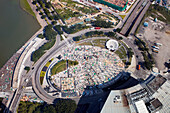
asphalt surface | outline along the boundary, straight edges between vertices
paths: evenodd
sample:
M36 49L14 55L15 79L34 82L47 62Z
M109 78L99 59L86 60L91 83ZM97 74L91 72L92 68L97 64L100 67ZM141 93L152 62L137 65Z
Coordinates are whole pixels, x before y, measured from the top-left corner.
M151 2L148 1L146 5L142 11L139 18L137 19L133 27L130 32L130 34L134 34L136 30L142 19L149 7L151 3Z
M138 11L144 1L145 0L143 0L139 1L139 2L130 15L122 29L120 33L124 35L126 34L129 29L129 28L133 23L133 22L137 16L140 11Z

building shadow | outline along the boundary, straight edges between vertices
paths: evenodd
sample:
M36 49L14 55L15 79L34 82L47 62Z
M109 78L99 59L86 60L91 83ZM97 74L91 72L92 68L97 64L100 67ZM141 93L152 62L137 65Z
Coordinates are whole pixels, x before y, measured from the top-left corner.
M98 88L100 87L96 86L92 88L87 87L84 91L82 96L81 97L77 105L77 109L76 109L75 113L100 113L100 112L102 109L106 101L109 94L110 94L111 90L120 90L129 88L134 86L138 84L139 84L138 80L137 80L129 75L131 75L131 74L127 72L122 71L122 72L118 73L122 75L118 80L111 84L108 84L110 85L103 88ZM99 92L98 92L94 90L99 90ZM84 93L85 91L87 93Z
M0 101L0 113L13 113L9 110L8 106L7 108L6 106L3 102L1 103ZM4 99L6 99L5 97Z

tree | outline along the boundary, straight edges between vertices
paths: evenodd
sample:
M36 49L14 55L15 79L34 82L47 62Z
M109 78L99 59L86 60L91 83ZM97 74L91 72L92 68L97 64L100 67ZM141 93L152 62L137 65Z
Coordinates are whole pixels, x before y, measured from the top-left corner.
M118 36L118 40L122 40L124 38L120 36L119 38Z
M37 10L37 12L41 10L41 7L37 6L36 12Z
M46 17L46 15L42 15L41 18L41 19L45 19Z
M115 32L120 32L122 30L119 28L117 28Z
M44 28L45 33L44 31L44 36L45 36L47 40L55 39L57 34L53 29L53 25L50 24L48 25Z
M54 19L56 20L60 20L59 19L58 15L54 15Z
M51 15L47 17L51 20L52 20L55 18Z
M96 20L98 21L94 21L92 22L93 26L98 27L110 28L112 24L111 22L107 22L102 20Z
M35 0L31 3L35 5L36 5L37 2Z
M105 34L109 37L114 37L115 35L115 33L113 32L108 32Z
M56 113L56 111L53 105L48 105L44 107L43 112L44 113Z
M43 34L38 34L37 37L41 38L41 39L45 38Z
M80 40L80 36L76 36L78 37L73 37L74 42L75 41L79 41Z
M51 8L51 3L49 2L46 3L46 8Z
M56 21L52 21L53 26L54 25L58 23Z
M76 109L77 106L74 100L67 100L61 99L63 100L59 100L56 104L55 108L57 112L58 113L74 113Z
M24 70L27 70L27 72L31 69L29 68L31 67L25 66Z
M60 25L56 25L54 28L59 34L63 34L63 30L62 32L61 27Z
M43 12L38 13L41 15L43 15Z

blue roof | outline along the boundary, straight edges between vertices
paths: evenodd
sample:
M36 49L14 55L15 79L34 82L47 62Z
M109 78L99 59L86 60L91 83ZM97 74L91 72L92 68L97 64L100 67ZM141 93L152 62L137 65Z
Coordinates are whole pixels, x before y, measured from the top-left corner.
M148 26L148 23L146 22L145 21L143 25L145 26Z
M90 21L90 18L86 18L85 21Z

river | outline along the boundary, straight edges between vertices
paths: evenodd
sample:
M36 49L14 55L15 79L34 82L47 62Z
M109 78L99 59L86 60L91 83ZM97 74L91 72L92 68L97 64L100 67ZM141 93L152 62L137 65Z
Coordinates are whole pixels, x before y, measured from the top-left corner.
M26 41L40 28L40 26L36 19L32 16L30 15L20 8L19 0L0 0L0 69L7 61L19 48L23 46Z

